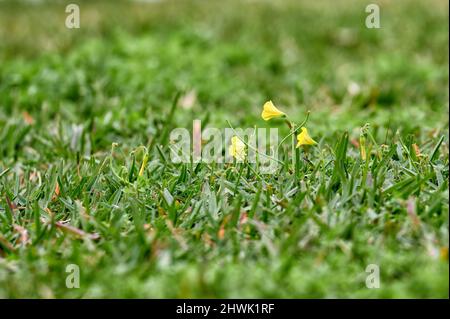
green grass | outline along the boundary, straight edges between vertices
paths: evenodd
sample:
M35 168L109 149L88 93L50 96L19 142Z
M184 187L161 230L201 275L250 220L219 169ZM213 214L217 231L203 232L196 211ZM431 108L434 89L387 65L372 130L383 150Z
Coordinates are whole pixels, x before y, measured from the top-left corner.
M380 2L382 29L365 29L365 1L241 1L164 1L153 4L81 1L81 30L65 29L65 1L35 3L0 1L0 298L165 297L402 298L448 298L448 187L449 177L448 82L448 3L444 1L418 1ZM264 122L260 117L263 102L270 99L299 123L311 111L307 126L318 143L294 170L289 143L285 143L280 159L286 164L277 174L256 176L246 164L174 164L167 160L168 143L167 132L176 127L192 128L193 119L201 119L203 127L253 127L278 127L283 136L289 133L282 120ZM78 264L81 275L80 289L68 289L65 285L67 264ZM366 289L366 265L380 265L381 289ZM361 160L359 145L360 128L369 123L367 140L368 160ZM196 96L191 108L178 102L171 117L171 108L176 94ZM139 146L149 147L149 161L142 176L137 176L143 156ZM347 90L351 82L359 84L360 92L352 97Z

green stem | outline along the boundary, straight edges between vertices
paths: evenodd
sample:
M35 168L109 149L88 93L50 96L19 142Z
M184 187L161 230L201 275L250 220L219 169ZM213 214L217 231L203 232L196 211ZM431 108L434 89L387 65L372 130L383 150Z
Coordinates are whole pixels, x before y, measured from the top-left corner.
M257 153L258 154L275 161L283 165L285 165L285 163L275 158L270 156L263 153L260 153L257 149L253 147L242 139L237 133L229 121L227 119L227 122L229 126L232 130L236 136L238 136L241 141L250 149L251 149Z
M291 129L290 135L289 133L284 139L283 137L283 139L279 144L277 148L277 153L281 146L288 138L294 134L302 127L307 123L309 117L310 111L308 111L305 119L302 123L293 130ZM291 125L294 126L296 125L292 125L293 123L291 122Z

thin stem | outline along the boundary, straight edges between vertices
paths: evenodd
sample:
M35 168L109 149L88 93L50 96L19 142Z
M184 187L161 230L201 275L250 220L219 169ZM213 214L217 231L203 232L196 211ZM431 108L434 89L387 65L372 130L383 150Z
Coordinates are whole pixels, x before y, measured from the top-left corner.
M229 121L227 119L227 122L230 128L232 129L236 136L238 136L240 139L246 146L254 151L259 154L265 157L275 161L283 165L285 165L285 163L273 157L272 157L260 152L255 148L250 145L241 138L239 136Z
M289 133L284 139L283 137L282 141L279 144L277 148L277 152L285 140L286 140L291 136L296 133L299 129L305 125L308 120L310 112L311 111L308 111L305 119L302 123L293 130L291 129L290 135Z

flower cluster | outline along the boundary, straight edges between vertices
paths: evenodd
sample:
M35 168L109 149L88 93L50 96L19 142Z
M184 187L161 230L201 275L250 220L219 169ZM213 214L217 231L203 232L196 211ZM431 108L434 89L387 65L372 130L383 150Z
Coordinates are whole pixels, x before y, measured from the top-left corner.
M297 136L297 141L296 148L303 146L310 146L318 144L309 134L307 128L303 126L297 128L294 123L288 121L289 126L291 130L291 135L295 134L299 130L301 131ZM240 161L244 161L246 156L246 144L237 136L233 136L231 140L231 144L229 147L229 152L236 160ZM285 113L280 110L274 105L272 101L267 101L263 106L263 110L261 114L262 119L266 121L276 118L283 117L287 117L286 113Z
M285 113L281 111L274 105L272 101L269 101L264 104L263 109L261 116L265 121L267 121L273 118L281 117L285 117L286 115ZM306 127L301 127L301 133L297 135L297 139L298 143L297 143L296 147L299 147L303 145L314 145L318 143L312 139L308 133L308 131Z

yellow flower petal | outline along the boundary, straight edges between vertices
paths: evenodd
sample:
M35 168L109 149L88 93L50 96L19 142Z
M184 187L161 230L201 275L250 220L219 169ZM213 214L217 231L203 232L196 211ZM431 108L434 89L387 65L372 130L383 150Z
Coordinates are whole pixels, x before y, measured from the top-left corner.
M269 101L264 104L262 113L261 115L264 120L267 121L273 118L279 117L285 115L285 113L281 111L277 108L275 106L272 102L273 101Z
M303 127L301 128L301 132L297 137L298 142L296 147L300 147L302 145L314 145L318 143L315 141L309 136L307 128Z
M231 140L231 144L229 147L229 153L238 160L240 161L244 161L246 156L245 144L239 137L235 136L233 136Z

